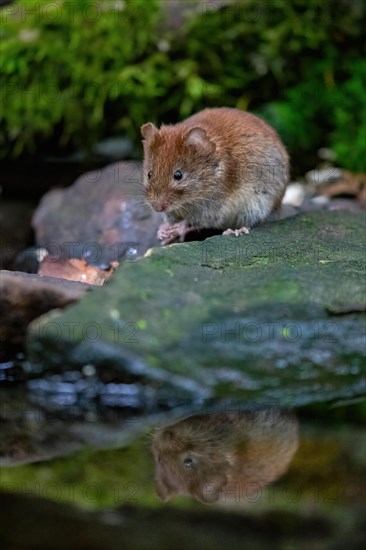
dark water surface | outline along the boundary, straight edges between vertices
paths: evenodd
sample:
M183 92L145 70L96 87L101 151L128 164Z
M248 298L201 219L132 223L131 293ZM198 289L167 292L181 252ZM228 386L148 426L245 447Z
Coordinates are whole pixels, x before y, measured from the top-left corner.
M63 374L20 382L15 371L9 376L12 365L3 366L3 388L1 392L1 478L2 524L0 530L1 549L43 549L73 548L77 549L152 548L282 548L361 548L365 540L365 495L364 491L366 444L364 424L366 403L359 398L345 402L327 402L296 409L280 409L274 401L267 404L228 402L196 404L171 401L172 407L151 402L149 410L147 391L136 384L95 383L91 365L80 372L70 370Z

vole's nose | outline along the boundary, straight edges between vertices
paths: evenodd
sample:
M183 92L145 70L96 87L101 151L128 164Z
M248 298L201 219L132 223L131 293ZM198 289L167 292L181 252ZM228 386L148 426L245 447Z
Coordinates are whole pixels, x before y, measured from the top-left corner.
M156 199L153 203L153 208L158 212L163 212L167 207L167 201L164 199L163 199L159 198L161 199Z

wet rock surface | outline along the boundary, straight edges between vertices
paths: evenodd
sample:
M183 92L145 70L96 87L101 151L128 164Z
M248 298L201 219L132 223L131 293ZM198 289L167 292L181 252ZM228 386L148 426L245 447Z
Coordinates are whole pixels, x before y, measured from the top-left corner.
M42 277L37 275L3 270L0 274L0 291L1 295L0 308L0 343L22 346L25 339L27 326L33 319L54 308L61 308L80 299L91 286L86 284L62 280L51 277Z
M216 397L238 397L263 400L280 398L283 404L303 404L312 400L360 394L365 390L363 372L365 337L364 252L363 248L364 216L343 212L313 212L256 228L246 237L214 237L203 242L186 243L153 250L136 262L126 262L107 286L88 296L59 316L51 316L58 329L54 332L48 330L49 319L46 315L32 323L27 347L41 372L45 369L62 369L66 365L94 364L99 373L109 365L119 383L129 380L160 385L168 380L172 385L204 400Z

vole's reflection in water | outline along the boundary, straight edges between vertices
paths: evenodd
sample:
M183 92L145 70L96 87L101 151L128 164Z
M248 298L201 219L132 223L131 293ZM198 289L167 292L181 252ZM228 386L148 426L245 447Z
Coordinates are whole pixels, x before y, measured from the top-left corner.
M279 478L287 469L298 446L298 423L292 411L270 408L261 410L204 414L192 416L167 427L155 430L152 440L152 447L155 463L156 490L159 497L165 501L176 495L189 495L204 503L225 502L240 502L258 493L262 487Z

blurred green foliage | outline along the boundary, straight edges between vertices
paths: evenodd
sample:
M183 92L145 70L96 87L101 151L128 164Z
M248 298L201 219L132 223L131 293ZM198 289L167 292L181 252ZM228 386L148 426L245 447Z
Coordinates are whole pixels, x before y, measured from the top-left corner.
M116 102L122 103L124 118L122 128L136 117L136 108L140 117L148 117L149 98L159 95L159 91L149 81L153 63L153 39L158 11L158 0L138 0L119 2L95 2L88 0L81 0L50 2L33 0L19 1L2 10L0 65L2 95L1 140L0 145L4 153L10 149L14 156L20 154L24 148L33 151L56 132L60 137L60 146L70 143L77 147L88 146L106 133L120 130L118 119L108 120L108 108ZM148 60L148 69L143 67Z
M23 151L37 152L51 138L61 147L86 148L104 137L127 133L138 146L140 125L148 120L158 122L174 122L204 107L226 105L250 110L264 117L277 128L289 148L295 166L308 167L315 161L318 147L330 147L336 152L338 165L355 170L366 170L366 73L362 33L366 25L364 0L289 0L237 1L214 9L212 2L200 2L181 26L171 15L167 18L169 2L162 0L59 0L55 2L32 0L18 0L11 5L1 9L0 84L2 91L0 130L0 154L20 155Z

